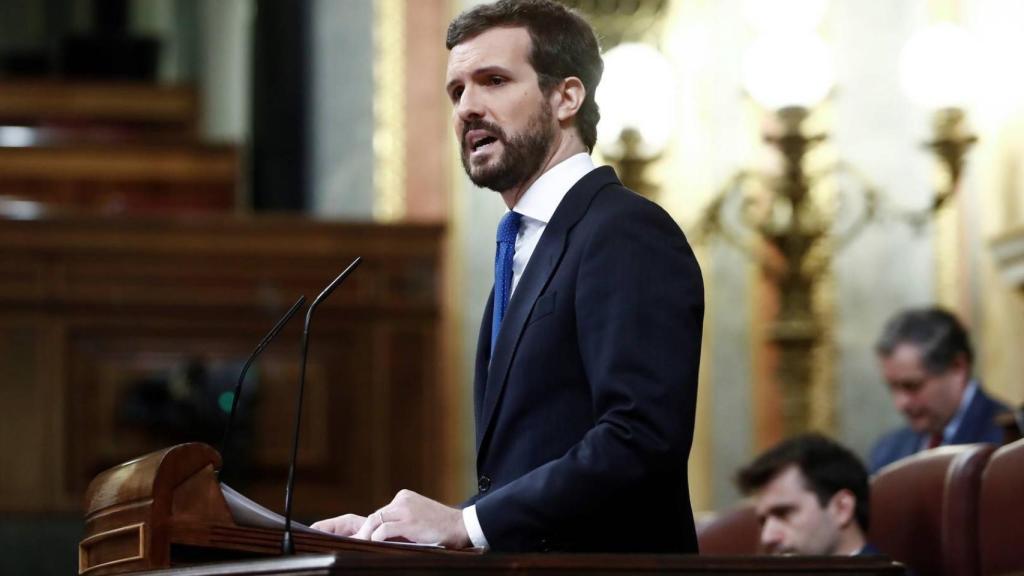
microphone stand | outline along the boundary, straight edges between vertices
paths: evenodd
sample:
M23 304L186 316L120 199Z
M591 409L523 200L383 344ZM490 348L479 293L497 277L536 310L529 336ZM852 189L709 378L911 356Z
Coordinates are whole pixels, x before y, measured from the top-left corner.
M232 404L221 445L222 458L226 455L229 448L229 442L233 428L234 420L240 397L243 384L248 370L253 362L284 327L287 323L305 303L305 296L301 296L285 314L263 338L249 357L243 367L234 390ZM222 464L220 473L227 467Z
M291 527L292 521L292 507L295 472L299 442L300 424L301 418L309 339L309 333L312 315L318 305L334 291L361 262L362 258L358 257L320 293L309 307L306 315L302 339L302 350L299 389L296 407L295 428L293 438L293 446L286 487L285 504L285 525L282 543L282 554L287 555L294 555L295 550Z

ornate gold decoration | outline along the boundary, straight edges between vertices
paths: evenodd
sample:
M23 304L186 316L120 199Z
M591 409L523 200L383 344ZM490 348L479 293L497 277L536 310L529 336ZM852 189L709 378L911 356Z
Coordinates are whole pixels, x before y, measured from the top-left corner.
M407 93L405 67L405 0L375 0L374 5L374 132L373 136L374 162L374 218L379 221L397 221L405 216L405 97Z
M668 11L668 0L560 0L566 5L585 15L598 34L602 47L607 49L624 42L633 41L645 41L658 38L661 26Z
M810 429L830 433L836 433L837 404L833 377L835 365L835 307L836 286L834 273L830 267L822 270L817 280L812 297L819 322L820 336L812 353L810 401L808 420ZM822 238L823 249L830 250L828 238Z
M977 141L977 137L968 130L964 110L957 108L945 108L935 112L932 121L934 138L922 144L934 154L945 172L945 182L937 191L931 205L921 210L907 212L903 217L913 226L920 227L930 221L947 203L957 192L962 174L966 154Z
M659 153L652 157L646 157L641 154L642 135L635 128L625 128L619 136L620 149L618 153L605 152L604 157L615 169L623 184L628 188L650 199L654 199L658 189L658 185L650 180L648 173L650 166L662 157L664 153Z
M902 212L902 218L918 232L934 220L935 274L935 293L937 301L948 307L962 311L971 310L964 267L973 259L964 242L968 227L963 210L944 209L952 204L958 191L963 172L966 154L978 140L968 129L964 110L957 108L945 108L935 111L932 119L933 137L921 145L934 154L942 170L943 182L938 185L931 203L924 208Z
M805 170L805 158L809 151L825 139L823 134L806 135L802 129L809 112L805 108L790 107L777 112L778 129L765 135L765 141L777 149L783 161L783 172L777 175L746 171L738 172L708 206L703 224L701 236L717 235L740 248L743 253L757 262L768 279L778 289L779 311L769 328L767 340L777 353L775 376L781 389L784 433L790 435L818 426L831 426L834 409L828 374L820 372L824 364L819 359L830 350L824 344L820 290L834 256L875 217L879 195L872 185L849 165L840 162L815 171Z
M924 145L936 154L947 170L948 180L946 187L937 194L933 204L933 211L939 209L955 192L959 183L966 153L977 141L977 137L967 130L964 111L957 108L947 108L936 112L933 121L934 130L936 137Z

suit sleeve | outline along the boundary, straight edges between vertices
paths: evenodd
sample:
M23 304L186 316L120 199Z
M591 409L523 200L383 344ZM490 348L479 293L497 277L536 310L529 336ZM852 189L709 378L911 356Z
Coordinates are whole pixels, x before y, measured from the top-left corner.
M540 467L478 500L476 510L488 539L495 548L529 549L528 543L516 541L526 535L578 533L596 525L607 531L609 518L616 522L644 522L669 500L684 498L687 512L686 463L692 441L704 305L702 280L694 255L675 223L655 205L638 200L622 210L609 211L572 242L582 243L574 300L579 349L592 399L595 424L565 455ZM661 515L671 514L672 506L666 506Z
M889 448L887 443L888 435L877 441L872 447L869 456L869 470L870 474L875 474L892 459L888 454Z

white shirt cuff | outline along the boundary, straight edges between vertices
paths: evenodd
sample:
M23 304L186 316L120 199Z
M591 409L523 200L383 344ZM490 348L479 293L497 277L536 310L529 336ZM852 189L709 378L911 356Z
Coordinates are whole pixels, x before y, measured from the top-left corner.
M463 509L463 519L466 530L473 546L477 548L488 549L489 547L488 543L478 519L474 504Z

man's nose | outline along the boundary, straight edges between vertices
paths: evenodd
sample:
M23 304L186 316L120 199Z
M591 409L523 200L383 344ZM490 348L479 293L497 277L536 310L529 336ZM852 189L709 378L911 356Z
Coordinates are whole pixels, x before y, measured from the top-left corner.
M459 98L456 108L456 112L461 120L466 121L481 118L484 114L482 103L477 91L467 86Z
M760 538L762 547L768 552L773 552L778 546L782 544L783 535L783 531L776 520L770 519L766 520L761 529Z
M911 395L905 392L899 391L892 394L892 400L896 409L902 412L906 411L911 403Z

